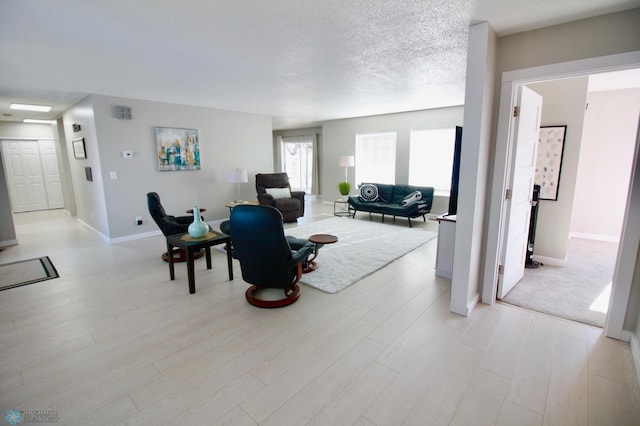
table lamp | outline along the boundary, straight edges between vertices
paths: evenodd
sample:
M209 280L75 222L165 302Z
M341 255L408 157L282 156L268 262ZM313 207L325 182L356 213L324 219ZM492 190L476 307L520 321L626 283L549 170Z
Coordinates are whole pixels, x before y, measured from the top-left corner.
M236 184L236 199L234 202L238 203L242 202L240 199L240 183L247 183L248 179L247 170L243 169L236 168L229 170L227 177L228 177L228 182Z

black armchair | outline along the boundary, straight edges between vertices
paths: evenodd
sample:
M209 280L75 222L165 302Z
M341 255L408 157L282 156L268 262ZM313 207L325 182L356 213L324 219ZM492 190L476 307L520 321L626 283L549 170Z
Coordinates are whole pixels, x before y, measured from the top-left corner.
M303 265L315 247L311 244L305 245L294 252L284 234L282 214L275 208L268 206L260 206L242 205L236 207L232 210L230 219L231 239L234 257L239 260L244 281L252 285L246 292L246 299L252 305L265 308L272 308L285 306L295 302L299 298L300 290L298 283L303 271ZM259 299L257 295L261 290L270 289L282 289L285 295L284 299L274 300Z
M162 232L165 237L176 234L188 232L188 227L193 221L193 216L173 216L166 213L160 201L159 195L155 192L146 193L149 212L152 217ZM180 249L174 248L172 254L175 262L182 262L186 261L186 253ZM168 262L168 252L162 254L162 259ZM203 252L194 254L195 258L201 257Z
M296 222L298 217L304 216L305 198L305 191L291 191L289 180L287 173L272 173L270 174L256 174L256 185L257 197L260 205L265 205L274 207L280 211L285 222Z

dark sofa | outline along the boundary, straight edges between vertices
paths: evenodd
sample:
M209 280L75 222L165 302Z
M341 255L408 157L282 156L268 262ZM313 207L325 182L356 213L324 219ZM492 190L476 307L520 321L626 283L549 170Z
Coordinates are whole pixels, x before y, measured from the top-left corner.
M366 185L374 185L377 189L377 197L373 197L371 192L367 193L369 199L363 198L360 194L350 196L348 200L350 207L353 211L353 218L358 211L381 214L384 223L384 215L393 216L394 220L396 216L408 218L409 227L412 227L411 218L416 218L422 216L425 221L425 215L430 212L433 203L434 191L434 187L423 187L407 185L373 184L362 184L361 188ZM405 198L419 190L421 195L421 199L408 205L404 206L402 202Z

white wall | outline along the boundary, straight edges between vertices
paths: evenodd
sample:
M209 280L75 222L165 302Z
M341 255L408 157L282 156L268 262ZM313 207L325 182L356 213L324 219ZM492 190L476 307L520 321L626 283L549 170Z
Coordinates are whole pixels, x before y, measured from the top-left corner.
M492 127L491 113L494 107L497 36L487 22L470 26L467 59L464 118L461 156L458 204L451 293L450 311L467 317L479 300L483 274L482 263L486 255L485 238L485 224L488 213L490 164Z
M252 200L256 198L254 174L273 171L271 118L266 116L213 109L93 95L65 114L65 131L68 147L74 138L84 136L87 148L87 160L73 160L73 152L69 152L79 217L111 240L133 235L157 231L157 227L148 213L146 192L156 191L160 195L163 205L169 214L182 215L195 204L208 210L202 215L209 221L228 217L229 210L223 204L235 198L235 186L226 181L227 170L234 167L247 168L250 178L249 184L241 184L241 198ZM199 129L201 163L201 170L162 172L157 171L154 132L155 126ZM115 119L112 112L115 105L129 106L132 111L132 120ZM94 182L87 182L84 177L84 165L93 167ZM81 124L82 131L74 134L70 128L73 123ZM125 160L122 155L123 150L133 151L133 157ZM136 216L142 216L143 226L135 225ZM117 173L117 179L111 180L111 172Z
M461 126L463 122L463 106L453 107L365 117L327 121L322 124L322 144L321 167L322 197L330 201L341 197L337 188L338 182L344 180L344 169L338 165L340 155L355 155L355 134L362 133L393 131L397 132L396 149L396 184L408 184L409 163L410 133L412 129L417 130ZM437 214L446 213L448 206L448 197L435 197L432 213ZM349 170L349 179L353 189L361 182L355 182L354 169Z
M543 99L541 126L567 125L567 129L562 162L557 201L545 200L540 200L538 206L538 217L536 231L534 253L537 259L547 263L564 264L565 260L570 228L582 136L588 83L588 77L578 77L526 85L531 89L541 95Z
M99 233L104 239L108 239L110 234L106 204L104 196L101 162L94 114L92 97L89 96L73 106L63 114L65 141L70 174L74 190L77 218ZM71 142L84 137L86 159L75 159ZM88 181L85 176L85 167L91 167L93 181ZM73 123L81 125L81 131L73 132L72 127Z
M594 92L587 94L588 108L586 112L570 230L571 236L618 242L623 222L635 144L637 122L640 112L640 88L634 89Z

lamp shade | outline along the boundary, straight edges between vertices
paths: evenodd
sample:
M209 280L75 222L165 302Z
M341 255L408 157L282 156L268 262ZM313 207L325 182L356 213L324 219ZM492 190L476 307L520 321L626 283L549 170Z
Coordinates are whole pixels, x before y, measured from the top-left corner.
M248 170L244 169L235 168L228 171L228 176L227 174L228 182L233 183L248 183L248 178L247 171Z
M339 166L342 167L354 167L355 163L355 159L354 156L340 156L339 161Z

